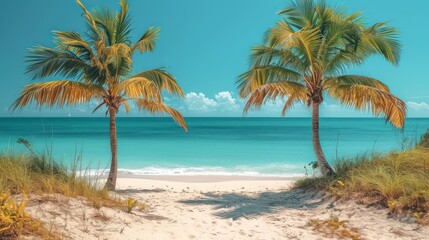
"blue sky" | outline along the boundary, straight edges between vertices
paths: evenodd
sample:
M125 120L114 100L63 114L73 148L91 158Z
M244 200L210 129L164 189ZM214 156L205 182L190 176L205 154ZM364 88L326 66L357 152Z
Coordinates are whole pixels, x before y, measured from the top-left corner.
M148 26L159 26L163 29L155 51L135 58L135 72L168 65L168 70L173 73L186 93L186 98L179 100L166 95L166 101L178 109L186 116L241 116L243 101L237 98L235 84L236 77L247 69L250 48L261 42L265 31L281 18L276 13L291 3L287 0L142 0L130 0L131 13L134 18L134 38L138 38ZM12 114L6 111L24 85L30 83L29 77L24 75L25 57L29 48L38 44L51 46L52 30L83 30L83 21L80 8L71 0L15 0L2 3L2 13L0 17L0 26L2 30L0 41L1 50L0 78L2 89L0 97L0 116L92 116L91 112L96 103L70 108L38 111L32 107ZM364 11L370 23L382 21L388 21L400 30L403 47L402 61L398 67L394 67L378 58L371 59L363 66L357 69L350 69L350 73L367 75L380 79L389 85L392 92L408 103L409 117L429 117L429 78L425 71L428 67L429 45L427 41L429 34L425 17L429 2L425 0L415 0L411 3L395 0L337 0L329 2L347 7L353 11ZM337 102L328 99L322 108L322 117L344 117L367 116L366 114L338 106ZM280 103L266 105L260 112L252 112L249 116L280 116ZM82 0L90 9L100 5L116 9L119 3L115 0ZM309 111L303 106L298 105L288 116L309 116ZM129 116L141 116L141 113L134 112Z

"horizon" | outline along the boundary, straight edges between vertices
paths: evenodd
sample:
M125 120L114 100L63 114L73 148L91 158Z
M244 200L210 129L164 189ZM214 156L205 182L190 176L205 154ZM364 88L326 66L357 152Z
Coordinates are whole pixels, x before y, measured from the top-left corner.
M184 116L184 118L246 118L250 119L255 118L265 118L270 119L275 118L284 119L288 118L295 119L303 118L304 119L309 119L312 117L302 116L285 117L279 116L250 116L252 117L244 116ZM93 116L95 117L87 116L19 116L15 117L9 116L0 116L0 118L57 118L94 118L98 119L103 118L109 118L106 116ZM324 116L319 119L327 119L331 118L338 119L352 119L354 118L367 119L386 120L382 117L366 116L345 116L341 117L329 116ZM128 116L119 116L116 118L161 118L172 119L168 116L151 116L153 115L147 116ZM408 117L405 119L429 119L429 117ZM385 124L389 124L388 122Z
M241 117L244 100L238 98L235 83L237 76L247 70L250 48L261 42L265 31L282 17L275 13L288 6L290 1L278 0L269 1L251 0L245 4L223 0L203 4L195 0L176 2L149 0L145 1L131 1L131 14L134 18L134 26L133 38L138 37L149 26L161 26L160 38L154 52L135 57L135 72L162 66L169 66L169 70L176 76L185 93L185 98L179 99L164 95L166 102L180 111L186 117ZM4 56L10 56L9 60L0 66L0 70L3 74L2 82L8 81L4 88L4 94L0 100L0 117L89 117L97 102L60 109L50 109L44 108L40 111L32 106L11 113L8 109L24 85L30 83L29 77L24 75L25 57L28 53L27 49L39 44L52 46L52 30L75 30L82 33L83 21L81 11L74 1L62 2L52 0L40 2L21 0L5 2L6 8L11 10L4 13L1 17L0 25L7 35L16 37L0 39L2 46L10 46L4 49ZM403 44L402 59L398 67L392 66L378 58L373 58L358 68L352 68L348 72L376 77L388 85L392 92L407 103L409 117L429 118L429 98L424 87L425 79L421 71L425 66L424 56L429 54L429 47L424 44L424 35L419 31L423 24L424 8L413 9L393 4L386 0L374 2L369 0L355 2L332 0L327 3L346 7L352 11L363 11L369 23L388 21L401 32L400 37ZM370 117L371 114L358 111L342 106L336 101L327 98L321 108L321 117ZM250 111L248 117L280 117L282 105L278 102L264 105L261 111ZM304 105L298 104L287 115L287 117L310 117L310 112ZM91 9L97 6L104 6L118 10L118 1L83 1ZM132 110L131 117L147 116L147 114ZM15 20L13 29L9 24L10 18ZM265 17L254 20L255 14ZM218 18L218 12L222 13L223 19ZM102 111L93 116L103 116ZM124 112L119 115L126 117ZM189 15L183 15L187 10ZM429 6L429 2L423 4Z

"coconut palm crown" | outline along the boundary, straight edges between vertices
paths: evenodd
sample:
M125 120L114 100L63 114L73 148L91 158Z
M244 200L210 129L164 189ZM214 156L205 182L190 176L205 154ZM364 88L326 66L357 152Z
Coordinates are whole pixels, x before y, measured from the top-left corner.
M71 106L97 100L100 104L95 108L94 112L102 108L106 109L106 115L110 115L110 138L112 157L110 172L105 186L110 190L114 190L116 185L117 171L118 166L117 161L116 116L121 107L127 112L131 111L130 103L134 102L139 110L145 110L152 113L163 112L168 114L187 131L187 126L182 116L179 112L163 103L162 90L183 97L183 92L172 75L162 68L145 71L137 74L132 74L133 61L132 56L136 54L154 50L156 41L159 35L160 29L151 27L135 42L130 40L132 20L128 13L129 7L127 0L120 0L120 11L115 13L106 9L89 12L80 0L75 0L83 11L86 24L86 31L84 35L73 31L54 31L54 47L37 46L31 49L28 61L27 73L32 75L33 79L37 79L54 76L59 76L67 79L30 84L25 86L19 97L10 108L17 109L33 103L38 107Z
M370 111L376 116L383 116L396 127L403 128L406 115L406 104L391 93L388 87L379 80L366 76L350 75L344 74L348 68L358 66L374 55L379 55L396 66L400 59L401 46L396 29L391 27L386 23L378 23L371 25L367 25L365 19L360 12L353 13L337 8L330 7L323 1L301 0L292 2L290 7L280 12L284 18L268 31L264 44L253 48L251 56L251 65L249 70L241 75L237 82L240 97L246 98L245 113L252 108L260 108L265 102L275 100L279 98L285 99L282 116L297 102L301 102L312 108L313 144L315 153L320 170L323 175L330 175L335 173L327 162L322 150L319 138L319 107L327 95L347 106L362 110Z

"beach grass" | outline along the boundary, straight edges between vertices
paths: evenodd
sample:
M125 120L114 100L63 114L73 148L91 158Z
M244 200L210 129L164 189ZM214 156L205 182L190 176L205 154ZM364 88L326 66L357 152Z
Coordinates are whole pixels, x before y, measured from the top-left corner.
M427 132L416 146L400 152L394 152L384 155L378 155L376 154L359 156L353 159L345 159L337 161L335 165L336 176L330 177L325 177L307 178L297 181L295 185L296 188L301 188L327 191L331 194L343 199L359 199L360 203L381 206L388 208L393 216L406 216L413 219L418 223L428 223L429 201L429 132Z
M2 208L0 210L0 219L2 223L0 229L0 239L5 238L13 238L23 235L34 235L42 237L44 239L56 239L55 234L43 227L39 220L33 219L25 212L26 196L36 195L47 196L54 196L59 194L63 196L72 197L76 197L84 199L96 208L107 207L121 208L126 209L127 203L111 194L107 189L99 187L102 186L96 177L88 175L86 171L82 171L75 166L69 169L55 162L46 154L38 155L33 152L30 154L20 154L9 152L0 154L0 173L0 191ZM44 198L47 202L51 198Z

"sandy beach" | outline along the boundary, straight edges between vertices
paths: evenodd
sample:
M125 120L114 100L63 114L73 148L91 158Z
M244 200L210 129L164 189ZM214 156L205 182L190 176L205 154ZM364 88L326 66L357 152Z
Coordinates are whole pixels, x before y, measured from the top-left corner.
M144 211L135 210L131 213L127 213L123 210L105 208L95 209L83 200L54 196L46 202L46 197L41 201L36 197L32 197L26 210L33 216L40 219L50 228L60 233L64 239L331 239L337 237L315 231L307 224L311 220L326 220L333 216L337 217L359 233L362 239L427 239L429 228L421 228L417 225L389 218L385 209L370 208L351 202L337 202L320 194L289 189L295 180L288 178L264 178L221 176L121 176L118 180L118 189L116 194L124 198L132 197L147 206Z

